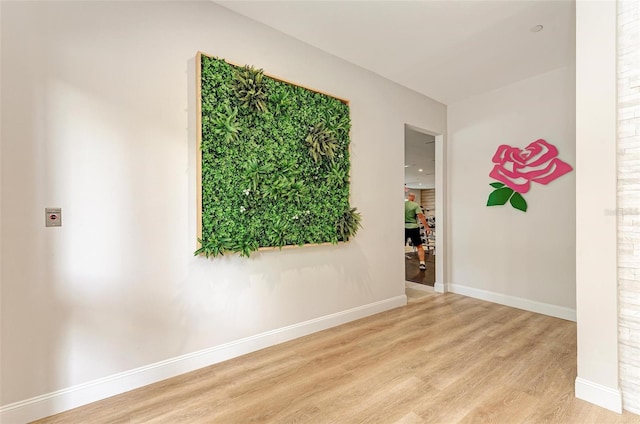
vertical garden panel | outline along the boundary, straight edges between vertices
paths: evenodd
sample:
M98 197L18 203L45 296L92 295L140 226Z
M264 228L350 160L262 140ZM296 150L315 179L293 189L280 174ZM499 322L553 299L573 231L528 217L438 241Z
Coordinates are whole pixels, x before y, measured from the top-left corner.
M354 236L360 224L360 215L349 203L349 139L350 124L349 107L346 101L269 76L249 66L239 66L199 53L197 59L199 148L198 153L198 225L200 247L195 253L213 257L228 252L238 252L245 257L258 248L343 242Z

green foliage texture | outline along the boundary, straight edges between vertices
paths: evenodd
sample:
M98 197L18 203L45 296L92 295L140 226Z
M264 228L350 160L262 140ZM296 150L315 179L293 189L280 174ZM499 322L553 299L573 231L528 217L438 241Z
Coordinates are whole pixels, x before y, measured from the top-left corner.
M201 75L202 135L201 153L202 157L202 247L194 253L215 257L231 251L246 256L261 247L345 242L355 235L361 220L360 214L349 203L349 140L350 121L348 105L337 99L264 76L261 70L231 65L223 60L202 55Z

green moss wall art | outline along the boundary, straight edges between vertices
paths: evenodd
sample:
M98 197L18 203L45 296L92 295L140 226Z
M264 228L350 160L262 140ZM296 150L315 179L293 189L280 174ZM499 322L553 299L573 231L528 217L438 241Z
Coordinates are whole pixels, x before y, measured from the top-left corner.
M301 245L347 242L354 236L360 226L361 216L349 203L349 174L350 170L349 147L350 118L348 102L272 77L253 67L232 65L224 60L198 53L197 61L199 149L198 154L198 248L194 254L213 258L231 251L247 257L257 249Z

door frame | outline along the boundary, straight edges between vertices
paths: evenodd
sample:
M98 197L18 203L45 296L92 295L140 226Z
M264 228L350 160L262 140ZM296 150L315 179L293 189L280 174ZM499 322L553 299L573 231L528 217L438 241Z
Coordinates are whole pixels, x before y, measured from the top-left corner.
M446 241L448 237L447 224L446 185L446 154L445 135L405 123L405 127L413 131L433 136L435 137L435 197L436 211L435 215L436 223L436 237L435 260L436 268L434 290L436 292L443 293L448 290L445 278L447 274L447 245ZM404 139L403 146L403 150L405 141Z

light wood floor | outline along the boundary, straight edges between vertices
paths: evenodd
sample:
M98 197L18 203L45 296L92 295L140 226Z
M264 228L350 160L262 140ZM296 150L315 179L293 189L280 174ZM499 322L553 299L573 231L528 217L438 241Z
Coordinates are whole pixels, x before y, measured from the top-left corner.
M43 420L37 423L241 423L261 422L278 423L481 423L640 423L640 416L627 413L619 415L576 399L573 390L576 373L576 327L574 323L452 294L443 295L413 290L409 305L279 345L127 393Z

